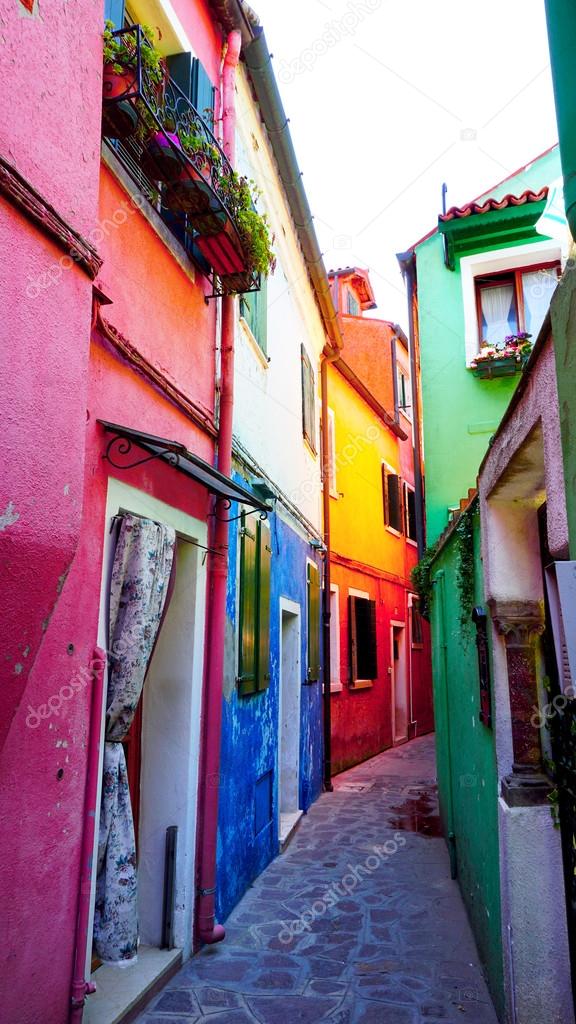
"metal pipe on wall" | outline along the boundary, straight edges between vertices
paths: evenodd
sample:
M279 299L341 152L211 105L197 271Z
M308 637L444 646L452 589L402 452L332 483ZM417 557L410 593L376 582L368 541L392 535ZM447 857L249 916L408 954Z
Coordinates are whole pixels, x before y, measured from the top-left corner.
M207 634L207 668L203 699L201 764L199 794L199 836L197 854L197 892L196 911L197 939L204 943L211 944L224 940L225 928L215 921L217 837L224 658L229 527L226 515L219 513L213 519L210 561L208 570L209 620ZM221 381L217 466L220 473L230 476L232 469L232 443L234 376L235 298L227 295L222 301L221 350ZM240 54L241 34L235 30L228 35L222 74L222 117L223 147L233 167L235 144L235 111L234 80Z

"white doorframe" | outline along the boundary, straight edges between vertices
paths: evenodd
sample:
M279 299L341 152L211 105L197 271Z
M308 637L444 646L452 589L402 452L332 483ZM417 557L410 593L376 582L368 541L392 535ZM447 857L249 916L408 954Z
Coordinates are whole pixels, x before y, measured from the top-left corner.
M196 844L198 765L204 650L204 637L206 606L206 566L201 558L196 558L194 620L189 624L193 633L192 646L193 654L189 668L190 701L185 713L189 721L189 736L188 749L179 749L177 753L179 762L178 775L187 809L186 821L168 823L180 825L176 869L176 886L181 906L180 915L181 921L176 926L184 957L191 953L194 903L194 857ZM169 525L202 546L207 546L207 524L148 494L110 477L103 528L103 554L98 631L98 644L105 652L108 647L107 628L109 583L113 557L113 540L110 530L112 518L122 509ZM96 876L94 872L91 888L90 916L86 954L86 977L90 976ZM96 807L100 807L106 696L105 687L100 742L99 781ZM98 827L96 823L93 863L97 860Z
M406 639L406 621L390 620L390 640L391 696L392 738L393 744L404 742L408 739L409 735L410 709L409 705L408 684L407 650ZM404 696L405 704L406 735L397 738L396 691L396 673L394 653L394 629L399 629L403 630L401 654L399 661L403 667Z
M300 744L300 716L302 677L301 664L301 609L299 604L281 596L279 604L280 608L278 727L278 806L280 842L283 842L301 815L299 804Z

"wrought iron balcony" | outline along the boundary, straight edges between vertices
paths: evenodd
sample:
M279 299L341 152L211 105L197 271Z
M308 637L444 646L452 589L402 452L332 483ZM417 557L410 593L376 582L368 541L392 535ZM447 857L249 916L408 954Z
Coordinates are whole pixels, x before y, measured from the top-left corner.
M160 63L151 58L154 52L139 24L111 33L113 58L108 60L105 48L103 99L103 137L119 157L134 182L196 259L202 270L211 276L212 296L257 291L260 287L260 275L251 266L245 240L238 229L237 216L238 177L206 121Z

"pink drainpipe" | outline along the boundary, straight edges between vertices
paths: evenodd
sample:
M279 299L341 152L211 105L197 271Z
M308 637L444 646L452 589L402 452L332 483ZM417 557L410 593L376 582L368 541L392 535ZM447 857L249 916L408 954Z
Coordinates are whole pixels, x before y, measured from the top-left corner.
M98 787L100 740L102 717L104 682L104 667L106 663L106 654L101 648L95 647L91 661L92 691L88 746L88 758L83 821L84 825L82 837L80 879L73 974L71 989L71 1005L69 1024L81 1024L86 995L93 993L96 986L85 980L85 968L90 910L91 887L93 872L93 855L96 824L99 816L96 804Z
M204 692L202 728L202 758L199 800L198 887L196 912L197 920L197 941L208 944L216 943L225 938L225 928L215 922L216 860L220 759L221 720L222 714L228 549L228 527L226 511L217 504L211 546L216 553L210 555L208 576L209 624L207 635L207 668ZM232 432L233 414L235 298L227 296L222 301L220 406L217 467L221 473L230 476L232 467ZM240 54L241 34L233 30L228 37L222 75L223 94L222 117L222 135L223 147L233 167L235 154L235 113L234 80Z

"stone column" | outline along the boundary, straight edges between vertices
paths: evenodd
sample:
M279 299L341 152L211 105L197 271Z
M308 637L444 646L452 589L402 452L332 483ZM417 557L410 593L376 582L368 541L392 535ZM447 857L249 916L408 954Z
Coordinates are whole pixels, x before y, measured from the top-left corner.
M548 778L542 773L542 754L539 729L532 724L534 709L538 707L537 667L538 640L544 629L544 613L542 603L534 601L498 601L493 599L489 602L493 621L499 634L503 636L505 643L511 718L513 753L514 760L511 774L502 780L501 796L511 806L523 806L545 803L552 787Z

